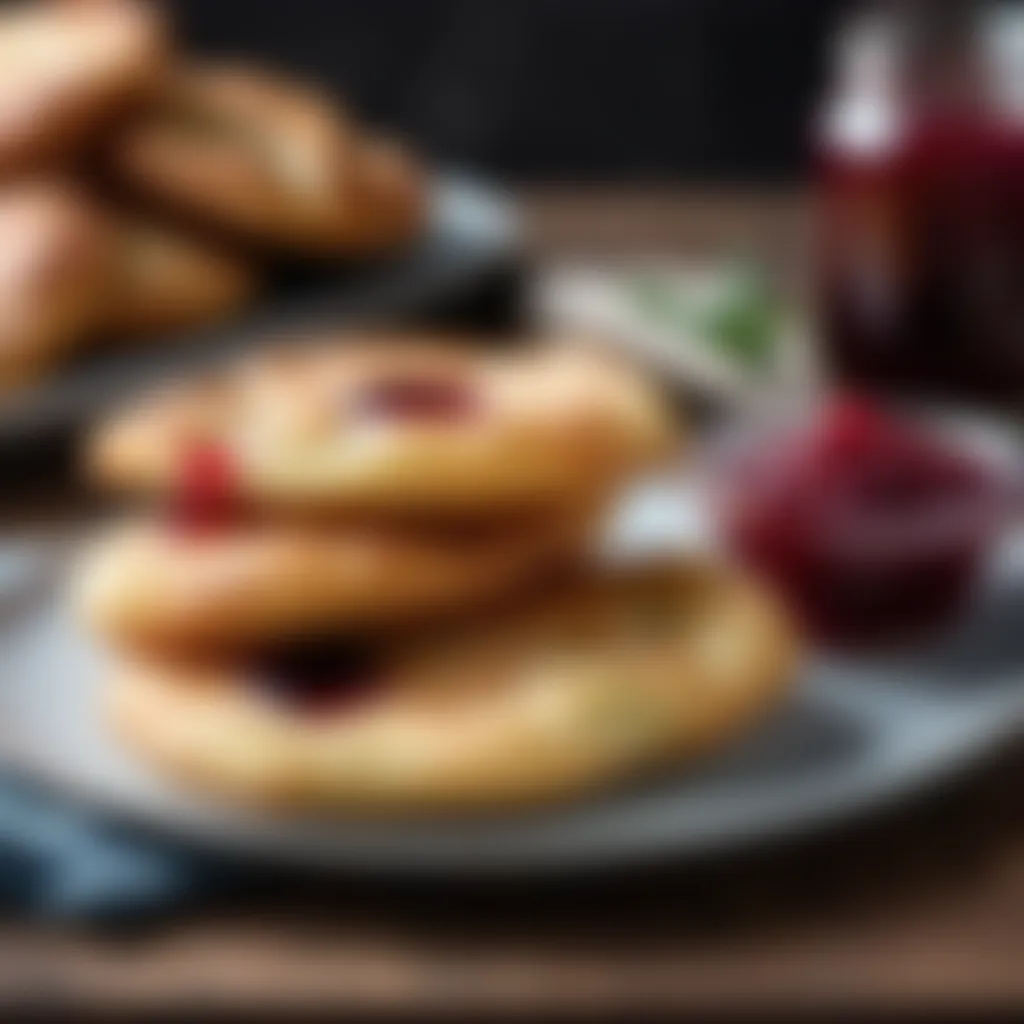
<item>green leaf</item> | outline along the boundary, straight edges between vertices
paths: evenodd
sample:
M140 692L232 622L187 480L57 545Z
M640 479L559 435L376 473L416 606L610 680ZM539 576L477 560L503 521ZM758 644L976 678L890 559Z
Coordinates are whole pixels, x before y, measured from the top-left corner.
M780 312L776 300L762 274L752 265L742 265L729 271L720 291L701 313L699 327L701 335L719 349L750 369L764 369L770 362L781 325Z
M750 370L760 370L769 366L781 327L782 319L778 302L759 268L749 263L738 263L722 270L710 297L700 299L688 294L679 284L649 273L634 276L625 283L635 307L650 321L676 334L680 340L700 341Z

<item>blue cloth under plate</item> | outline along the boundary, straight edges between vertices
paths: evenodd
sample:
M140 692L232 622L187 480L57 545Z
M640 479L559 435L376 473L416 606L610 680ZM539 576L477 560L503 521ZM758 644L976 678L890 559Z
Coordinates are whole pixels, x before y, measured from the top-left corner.
M163 840L109 824L20 782L5 780L0 784L0 911L38 916L75 919L145 914L177 906L237 876L212 860Z

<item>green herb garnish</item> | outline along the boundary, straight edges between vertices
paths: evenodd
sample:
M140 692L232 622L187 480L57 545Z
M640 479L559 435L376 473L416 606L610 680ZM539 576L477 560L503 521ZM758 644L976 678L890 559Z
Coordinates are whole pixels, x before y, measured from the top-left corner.
M627 282L628 293L634 304L647 319L687 340L698 340L722 353L748 370L761 370L770 365L780 330L782 318L779 304L762 272L751 263L738 263L722 270L709 295L699 295L677 283L653 274L637 275Z

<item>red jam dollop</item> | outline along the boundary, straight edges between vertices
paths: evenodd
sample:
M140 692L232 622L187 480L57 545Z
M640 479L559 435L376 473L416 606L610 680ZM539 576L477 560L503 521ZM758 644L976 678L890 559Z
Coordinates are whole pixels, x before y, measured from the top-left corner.
M229 452L222 446L214 442L201 442L189 446L183 454L178 485L170 504L170 518L174 529L187 536L198 536L218 531L234 519L237 512L237 492L235 468Z
M383 672L381 652L372 644L352 639L322 639L318 638L284 644L261 652L251 660L248 674L253 686L275 703L293 711L315 715L350 710L363 705L379 692Z
M857 398L843 398L830 405L814 422L764 437L726 466L720 490L723 528L734 552L778 590L816 640L840 647L886 646L924 636L945 624L963 607L1003 515L1003 488L993 468L955 445Z
M459 423L471 417L476 409L476 399L472 390L461 380L442 377L424 377L409 376L382 379L371 384L356 398L356 412L360 417L379 420L422 421L434 423Z

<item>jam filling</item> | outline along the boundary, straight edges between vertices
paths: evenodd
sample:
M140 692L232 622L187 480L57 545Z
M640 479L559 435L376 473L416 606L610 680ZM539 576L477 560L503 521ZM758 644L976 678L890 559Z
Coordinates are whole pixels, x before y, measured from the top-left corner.
M930 633L963 606L981 561L1002 519L1002 485L991 468L932 434L865 403L848 399L835 403L813 424L756 443L726 483L724 523L736 552L774 584L818 639L844 646L888 644Z
M190 445L183 454L178 485L170 503L170 518L173 528L187 536L200 536L220 531L237 516L238 509L238 495L235 469L230 453L216 442L202 442Z
M278 705L303 714L324 714L355 709L364 705L380 692L384 671L383 659L380 650L370 643L356 639L322 639L318 638L284 644L261 652L251 660L248 676L254 688Z
M371 384L356 398L355 411L358 417L377 420L420 421L435 423L459 423L471 417L476 411L477 403L475 394L463 381L449 378L411 376L382 379Z

